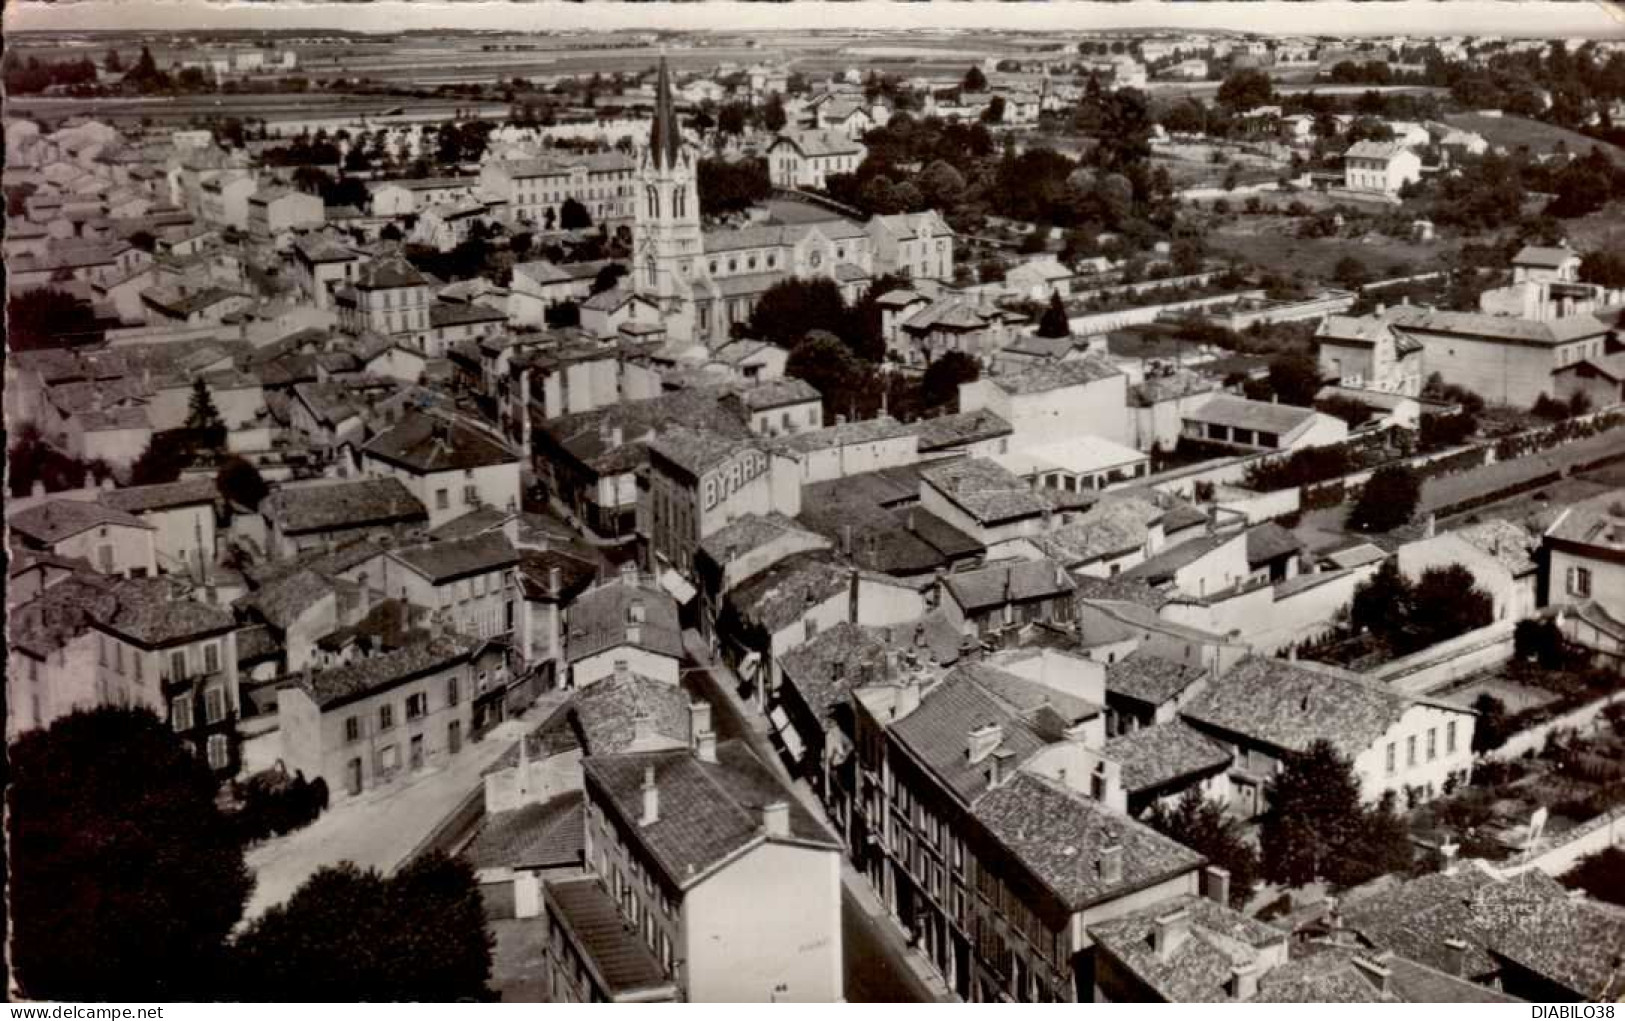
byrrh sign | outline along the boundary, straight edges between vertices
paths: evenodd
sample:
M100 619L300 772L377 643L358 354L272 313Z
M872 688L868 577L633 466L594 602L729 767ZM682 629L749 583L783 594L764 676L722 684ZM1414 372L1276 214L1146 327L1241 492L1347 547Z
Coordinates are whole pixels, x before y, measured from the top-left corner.
M702 506L705 511L710 511L764 473L768 466L768 456L758 450L748 449L703 477L701 483Z

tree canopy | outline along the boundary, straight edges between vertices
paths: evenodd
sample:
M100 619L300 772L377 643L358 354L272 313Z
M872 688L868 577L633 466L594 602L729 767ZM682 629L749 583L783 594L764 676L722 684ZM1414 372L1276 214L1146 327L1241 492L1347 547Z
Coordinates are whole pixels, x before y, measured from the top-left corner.
M1171 809L1158 802L1142 820L1159 832L1207 857L1210 862L1227 870L1230 875L1230 906L1240 908L1250 900L1260 877L1260 861L1257 853L1243 832L1239 821L1229 814L1221 803L1204 798L1199 789L1189 788Z
M1359 783L1351 764L1326 740L1318 740L1305 751L1288 755L1281 769L1267 782L1264 795L1269 806L1259 831L1264 875L1270 881L1295 888L1322 879L1338 887L1352 886L1386 872L1408 869L1411 859L1411 840L1389 797L1368 809L1362 805Z
M772 185L766 160L759 158L728 160L720 157L701 159L696 169L701 215L712 216L740 212L772 196Z
M1255 69L1246 69L1233 72L1221 83L1216 96L1217 102L1234 113L1240 113L1260 106L1269 105L1275 97L1272 80L1266 72Z
M1060 297L1058 292L1052 291L1050 300L1040 319L1036 332L1038 337L1056 339L1071 336L1070 323L1065 306Z
M827 278L804 279L789 277L773 285L762 294L747 323L749 335L790 350L811 331L821 330L843 338L850 330L850 321L846 304L835 282Z
M925 411L944 407L950 415L959 411L959 385L976 381L980 376L980 367L975 358L965 352L947 351L930 363L923 374L920 398Z
M1421 480L1415 470L1406 465L1384 465L1374 471L1363 488L1360 497L1348 515L1348 524L1359 531L1372 532L1386 532L1408 523L1416 511L1421 497Z
M21 988L32 998L67 1000L194 1000L213 996L227 935L240 918L253 883L234 832L215 805L216 781L204 764L149 710L106 707L62 717L46 729L25 733L12 745L9 808L13 961Z

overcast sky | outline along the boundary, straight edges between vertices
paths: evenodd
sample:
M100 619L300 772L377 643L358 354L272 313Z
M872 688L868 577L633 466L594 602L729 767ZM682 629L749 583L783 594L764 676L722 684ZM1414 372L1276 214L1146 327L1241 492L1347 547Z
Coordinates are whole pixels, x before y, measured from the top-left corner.
M469 0L453 3L395 0L374 3L296 2L289 0L224 3L205 0L13 0L5 9L6 29L151 28L269 28L320 27L372 31L453 27L510 30L664 28L747 30L817 28L981 28L1078 30L1133 27L1220 28L1289 34L1410 33L1625 37L1625 14L1616 0L1397 0L1361 3L1326 0L1307 2L1164 2L1098 3L1075 0L1005 4L996 0L937 0L927 3L862 0L838 4L809 0L792 3L648 3Z

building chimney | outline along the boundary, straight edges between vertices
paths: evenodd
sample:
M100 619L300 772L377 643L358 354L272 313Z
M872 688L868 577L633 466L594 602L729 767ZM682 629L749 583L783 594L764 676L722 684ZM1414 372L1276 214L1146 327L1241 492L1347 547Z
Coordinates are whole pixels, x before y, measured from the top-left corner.
M623 682L627 680L629 676L629 665L627 660L623 659L616 659L613 665L613 677L619 682Z
M713 764L717 762L716 736L713 731L708 730L699 734L695 739L695 751L696 757L700 762Z
M904 718L917 709L920 703L920 686L917 678L910 678L906 683L899 687L894 701L893 714L894 719Z
M620 447L623 442L623 431L621 427L617 425L610 428L609 445L612 449Z
M843 524L841 527L841 551L844 556L850 557L852 553L852 540L853 532L851 524Z
M1439 850L1442 860L1442 872L1447 875L1454 875L1456 871L1455 861L1460 849L1458 844L1452 841L1447 841L1439 846Z
M1225 907L1229 907L1230 885L1230 871L1222 867L1211 865L1205 868L1203 876L1203 894L1212 901Z
M1430 513L1427 517L1424 527L1424 538L1433 538L1436 533L1437 520L1436 514Z
M1257 995L1257 987L1258 969L1256 963L1233 967L1231 978L1231 996L1237 1001L1244 1002L1249 1001Z
M1098 864L1098 873L1101 881L1106 884L1116 884L1122 882L1123 849L1120 843L1113 842L1102 848L1099 853Z
M688 707L690 742L691 747L697 747L699 736L712 732L712 708L709 702L701 700L688 702Z
M959 650L959 659L961 663L969 663L976 662L979 658L981 650L981 641L973 635L964 635L961 639Z
M990 764L988 776L989 788L998 788L1008 779L1011 769L1011 764L1015 756L1014 752L1008 749L1000 748L994 751L990 757Z
M1465 958L1468 946L1466 942L1458 938L1452 938L1444 940L1445 956L1445 972L1456 977L1464 977L1465 965Z
M639 568L635 561L626 561L619 568L620 579L623 583L632 584L636 584L639 580Z
M1353 957L1353 963L1367 980L1372 984L1379 994L1385 994L1389 993L1391 972L1385 963L1392 955L1385 952L1372 959L1362 956Z
M655 781L655 771L653 765L645 767L642 789L642 814L639 825L646 826L653 825L659 821L659 791Z
M1151 934L1152 948L1159 960L1166 962L1175 954L1189 936L1190 924L1190 914L1188 909L1182 908L1158 917L1154 920Z
M560 596L562 589L562 572L560 567L556 566L551 566L548 572L548 586L550 594L556 597Z
M790 807L787 801L778 800L762 806L762 825L767 837L788 837L790 833L789 821L790 817Z
M967 735L967 758L970 763L979 763L993 753L1003 741L1003 727L997 723L986 723L971 729Z

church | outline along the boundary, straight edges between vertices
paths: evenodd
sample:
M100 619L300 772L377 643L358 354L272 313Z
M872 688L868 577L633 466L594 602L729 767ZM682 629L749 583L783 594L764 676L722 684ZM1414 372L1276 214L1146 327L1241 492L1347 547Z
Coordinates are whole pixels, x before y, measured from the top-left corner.
M875 277L901 273L925 290L952 280L954 233L936 211L872 217L866 224L813 201L777 198L756 211L758 220L745 227L704 230L701 225L695 152L683 142L677 123L667 62L662 56L657 73L656 104L648 145L639 158L633 246L633 287L659 308L671 339L716 348L730 341L732 325L746 321L763 293L786 277L834 279L849 303L861 296Z

